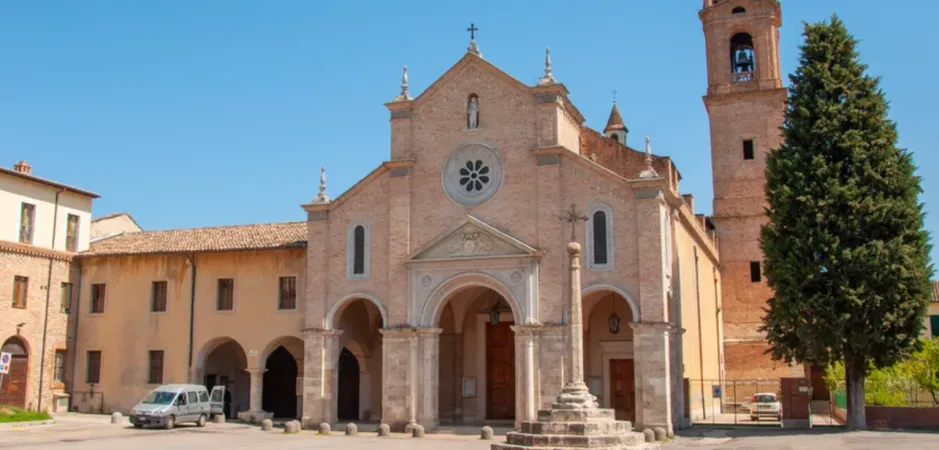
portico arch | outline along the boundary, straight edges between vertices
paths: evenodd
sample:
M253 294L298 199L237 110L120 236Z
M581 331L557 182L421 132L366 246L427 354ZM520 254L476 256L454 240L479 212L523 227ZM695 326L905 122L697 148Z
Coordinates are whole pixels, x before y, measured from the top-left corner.
M458 292L471 287L478 287L487 288L499 294L510 307L512 311L513 320L517 324L525 323L525 311L512 292L502 281L486 273L477 271L471 271L454 275L443 282L429 295L419 318L420 325L426 327L433 327L440 322L444 307L451 297Z
M249 410L250 404L251 378L247 371L247 356L242 346L235 340L226 336L214 338L206 342L201 348L197 355L194 366L194 382L204 384L210 389L217 385L225 385L227 390L224 409L226 417L234 417L239 412Z
M351 304L357 300L365 300L372 303L379 311L382 321L382 328L388 327L389 321L389 316L387 308L378 297L370 293L362 291L348 293L339 299L327 313L326 320L326 329L336 329L336 318L340 316L343 311Z
M259 360L260 367L264 369L262 377L262 409L266 412L272 413L275 418L297 418L301 409L297 379L302 376L304 344L300 338L293 336L283 336L271 341L264 349Z
M640 309L638 304L628 290L611 284L598 284L600 283L587 286L582 289L582 298L585 299L589 296L594 295L599 292L607 291L615 293L627 302L631 313L631 316L635 322L638 322L640 317ZM584 312L585 316L589 316L590 311L585 310Z

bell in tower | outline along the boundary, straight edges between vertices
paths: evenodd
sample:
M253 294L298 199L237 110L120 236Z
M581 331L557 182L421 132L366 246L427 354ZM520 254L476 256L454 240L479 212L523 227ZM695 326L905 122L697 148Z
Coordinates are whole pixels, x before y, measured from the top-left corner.
M731 41L731 49L732 71L735 73L748 73L755 71L754 62L754 50L752 38L748 33L739 33L734 36Z

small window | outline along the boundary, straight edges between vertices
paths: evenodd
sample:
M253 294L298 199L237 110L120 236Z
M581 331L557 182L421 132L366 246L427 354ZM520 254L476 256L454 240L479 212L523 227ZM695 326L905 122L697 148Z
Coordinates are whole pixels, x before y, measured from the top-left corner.
M610 138L617 142L620 142L619 137L618 135L614 133L614 134L611 135Z
M92 284L91 288L90 311L91 314L99 314L104 313L105 309L106 284Z
M68 314L70 311L70 306L72 297L73 289L73 283L63 282L61 286L60 312Z
M198 403L198 393L196 392L191 391L187 392L188 396L188 402L191 404Z
M205 391L200 391L199 394L199 401L203 403L208 403L209 401L209 396L207 392Z
M754 140L743 140L743 154L744 160L754 160Z
M217 298L217 311L229 311L233 310L233 279L218 279Z
M353 274L364 274L365 258L365 227L360 225L354 228L354 261Z
M756 261L750 263L750 268L751 282L762 282L761 266L760 262Z
M54 381L58 383L65 383L66 379L66 370L67 350L55 350L54 369Z
M742 7L736 7L732 10L732 14L741 14L746 13L746 9Z
M27 305L28 283L28 277L20 276L14 276L14 286L12 308L25 309Z
M151 312L165 312L167 309L167 281L156 281L152 283Z
M939 315L929 315L930 322L931 336L934 337L939 337Z
M100 383L101 361L101 351L93 350L95 351L88 351L87 354L86 379L86 383Z
M20 229L19 238L19 242L29 244L33 244L34 232L35 210L35 205L25 203L21 203L21 210Z
M78 248L78 235L79 217L76 215L68 214L67 219L66 242L66 250L72 252L76 252Z
M280 277L279 282L279 296L278 309L283 310L292 310L296 309L296 277Z
M592 223L593 221L593 261L595 265L604 265L608 263L607 246L607 222L606 213L603 211L598 211L593 214Z
M164 352L161 350L156 350L154 351L149 351L149 359L148 384L162 384L163 380Z

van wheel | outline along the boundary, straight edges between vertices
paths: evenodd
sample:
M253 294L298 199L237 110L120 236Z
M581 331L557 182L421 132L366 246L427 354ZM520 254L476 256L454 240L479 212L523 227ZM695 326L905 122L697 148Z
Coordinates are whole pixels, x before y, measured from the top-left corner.
M196 423L198 427L205 427L207 420L205 414L201 415Z
M174 428L175 424L175 416L171 415L167 417L166 422L164 426L165 429L170 430Z

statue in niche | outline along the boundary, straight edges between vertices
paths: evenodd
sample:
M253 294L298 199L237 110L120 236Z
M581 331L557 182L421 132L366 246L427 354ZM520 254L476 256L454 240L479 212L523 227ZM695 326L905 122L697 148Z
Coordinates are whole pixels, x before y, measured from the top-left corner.
M475 94L470 96L467 109L468 123L468 129L474 129L478 128L479 105L478 98Z

